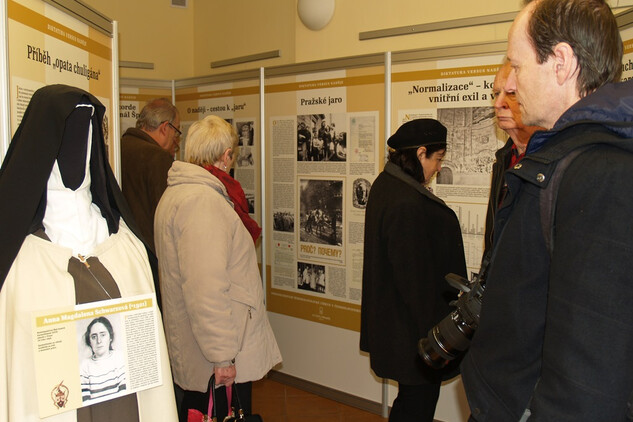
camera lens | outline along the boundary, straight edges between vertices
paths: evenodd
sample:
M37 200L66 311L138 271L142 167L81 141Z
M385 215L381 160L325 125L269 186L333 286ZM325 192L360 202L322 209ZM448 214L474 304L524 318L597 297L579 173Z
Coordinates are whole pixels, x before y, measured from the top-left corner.
M449 361L454 359L470 346L470 340L474 334L474 330L466 324L458 309L454 311L446 317L430 330L426 338L421 339L418 344L418 352L428 365L434 368L439 369L445 366Z
M427 337L418 340L418 352L426 364L436 369L443 368L450 361L458 357L469 347L474 334L478 326L481 312L481 303L485 287L485 282L476 277L474 282L468 285L463 282L463 278L454 274L449 274L445 277L449 283L463 292L456 301L450 303L457 308L429 330Z
M429 338L424 338L420 339L418 345L418 349L420 356L424 359L425 363L435 369L440 369L444 367L449 361L445 359L436 351L437 347L428 339L432 336L427 337Z

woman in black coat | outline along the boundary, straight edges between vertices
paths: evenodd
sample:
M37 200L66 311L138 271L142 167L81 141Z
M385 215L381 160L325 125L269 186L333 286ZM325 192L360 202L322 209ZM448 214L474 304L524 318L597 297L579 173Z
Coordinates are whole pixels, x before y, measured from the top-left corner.
M443 277L450 272L466 277L466 268L460 224L455 214L448 206L425 187L439 170L446 151L446 128L434 119L418 119L403 124L387 142L390 148L389 161L372 186L366 210L360 348L370 354L371 367L377 376L397 381L399 390L390 414L389 421L433 421L441 381L456 365L439 370L430 369L417 354L418 339L426 337L429 330L454 309L448 303L456 298L458 292L449 286Z

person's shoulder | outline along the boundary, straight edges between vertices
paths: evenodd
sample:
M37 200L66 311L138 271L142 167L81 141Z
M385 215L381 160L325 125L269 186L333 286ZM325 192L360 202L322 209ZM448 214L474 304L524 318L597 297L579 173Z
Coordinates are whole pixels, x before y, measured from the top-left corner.
M124 354L121 350L117 349L114 349L112 352L112 356L113 360L119 361L122 362L124 361Z
M122 144L124 142L128 143L132 142L136 141L136 142L140 141L144 137L144 133L143 131L139 129L134 127L131 127L126 129L126 130L121 137Z
M79 366L81 376L82 375L87 376L92 375L92 371L95 363L95 361L93 361L91 357L87 357L83 359L82 359Z
M167 189L164 195L176 200L176 205L181 208L190 209L221 208L225 203L228 204L225 196L221 191L220 183L210 178L203 181L195 181L191 180L186 183L179 183L171 184Z
M138 148L150 150L156 149L157 150L164 150L151 136L151 135L138 128L128 128L121 138L121 149L128 148Z
M382 171L376 178L372 186L372 190L383 187L382 188L387 190L398 189L406 186L405 182L395 175L387 171Z
M162 207L168 207L161 210L163 217L173 221L174 225L182 228L189 227L194 227L201 233L205 231L202 227L214 229L220 227L228 227L233 219L240 219L221 194L208 185L196 184L194 185L181 186L177 189L172 189L168 188L161 200ZM209 218L212 214L213 218Z
M368 201L375 203L376 201L384 203L386 206L394 208L398 207L418 205L425 201L422 195L414 187L395 176L383 171L375 180L371 188Z
M162 148L159 147L160 151L156 151L155 154L155 159L160 162L162 169L166 172L170 169L174 162L174 157L167 151Z
M496 157L498 158L506 155L509 154L512 148L513 144L512 138L508 138L508 139L504 145L495 152Z

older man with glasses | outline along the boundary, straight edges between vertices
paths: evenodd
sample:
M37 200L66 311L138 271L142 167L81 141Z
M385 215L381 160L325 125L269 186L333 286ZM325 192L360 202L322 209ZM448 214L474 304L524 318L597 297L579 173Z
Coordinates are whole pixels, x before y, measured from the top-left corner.
M179 112L169 100L164 98L160 98L151 101L142 109L134 128L128 128L121 138L122 190L130 207L141 234L151 250L155 253L153 228L154 222L154 214L158 203L167 186L167 174L174 160L174 155L177 150L181 133Z

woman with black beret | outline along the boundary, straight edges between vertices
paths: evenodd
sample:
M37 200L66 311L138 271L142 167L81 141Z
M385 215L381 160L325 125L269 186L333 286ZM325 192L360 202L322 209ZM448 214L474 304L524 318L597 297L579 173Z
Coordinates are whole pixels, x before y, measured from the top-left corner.
M398 381L398 395L393 403L388 421L427 421L432 422L442 380L455 373L456 362L441 370L430 369L417 354L417 341L426 336L429 330L453 310L448 303L456 298L457 292L443 279L448 272L466 276L466 268L460 224L454 212L426 187L441 169L441 164L446 152L446 128L435 119L417 119L403 124L387 142L390 149L388 162L370 190L365 219L364 257L360 349L369 353L371 366L377 376Z

